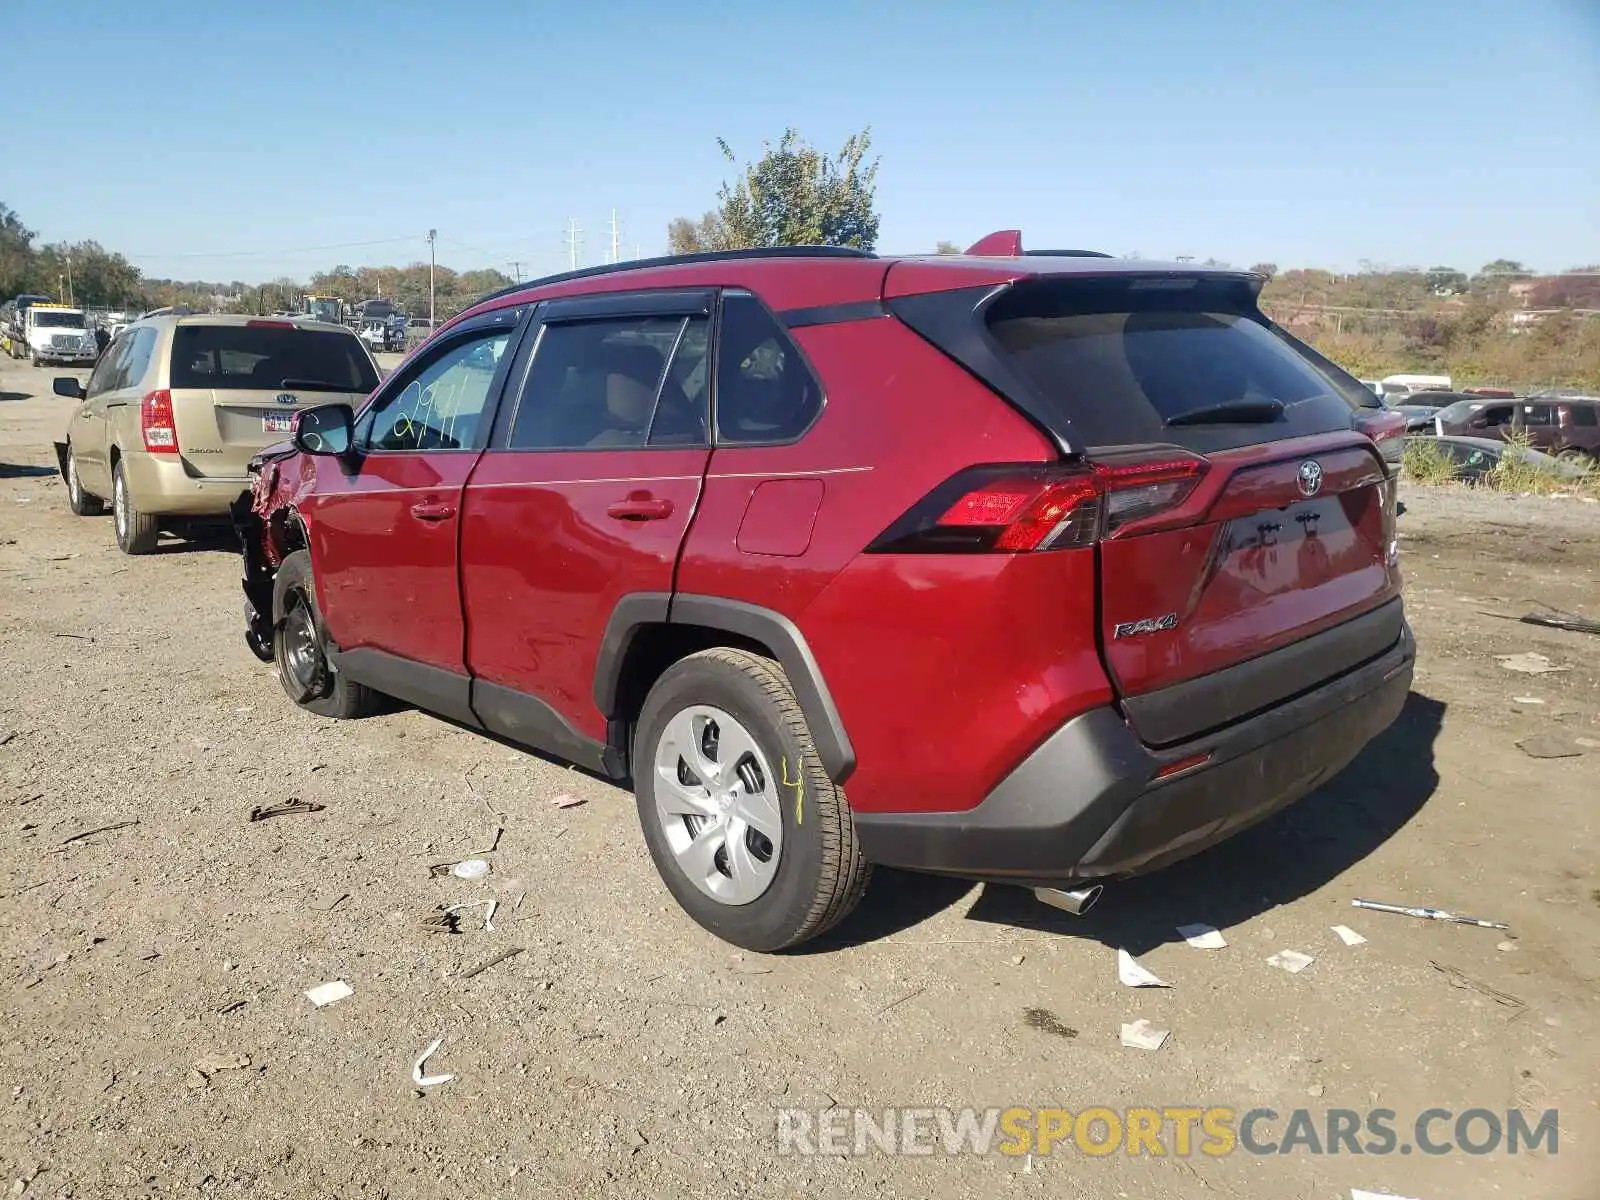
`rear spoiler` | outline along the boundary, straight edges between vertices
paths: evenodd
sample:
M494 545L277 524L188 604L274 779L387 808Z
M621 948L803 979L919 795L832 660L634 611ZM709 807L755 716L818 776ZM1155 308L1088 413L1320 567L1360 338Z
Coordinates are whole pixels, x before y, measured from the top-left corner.
M1090 250L1052 249L1044 250L1023 250L1021 230L1000 230L985 236L966 250L965 255L988 257L1023 257L1028 256L1110 258L1114 256L1103 252Z

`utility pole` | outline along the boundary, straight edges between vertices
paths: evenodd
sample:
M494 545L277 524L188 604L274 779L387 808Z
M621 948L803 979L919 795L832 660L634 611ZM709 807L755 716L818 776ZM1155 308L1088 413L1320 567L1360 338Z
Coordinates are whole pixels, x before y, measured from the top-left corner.
M575 218L569 218L569 223L565 238L568 246L569 262L570 269L576 270L578 263L578 250L581 242L580 235L582 231L577 224Z
M435 323L435 277L436 261L435 252L436 230L430 228L427 235L427 239L430 247L429 302L429 329L433 330Z
M74 307L73 290L73 285L71 271L71 261L70 254L65 255L67 294L69 307Z
M506 265L512 265L515 282L522 283L522 273L520 267L520 261L513 260Z
M610 229L611 233L611 243L610 262L614 264L620 262L619 241L619 228L616 211L613 207L611 215Z

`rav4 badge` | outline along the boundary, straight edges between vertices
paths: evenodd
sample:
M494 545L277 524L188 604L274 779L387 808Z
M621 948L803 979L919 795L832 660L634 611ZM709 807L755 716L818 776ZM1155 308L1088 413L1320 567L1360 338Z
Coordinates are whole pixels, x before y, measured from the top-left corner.
M1173 630L1178 625L1178 614L1174 612L1158 618L1145 618L1135 621L1114 625L1114 639Z

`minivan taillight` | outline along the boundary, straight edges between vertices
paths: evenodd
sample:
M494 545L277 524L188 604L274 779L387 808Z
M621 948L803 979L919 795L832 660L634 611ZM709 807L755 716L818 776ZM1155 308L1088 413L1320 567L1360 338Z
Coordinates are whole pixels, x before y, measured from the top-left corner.
M140 415L141 431L145 449L149 453L178 453L178 444L170 390L159 389L147 393L142 397Z
M1150 458L1123 458L1076 464L1001 464L972 467L945 481L883 532L866 550L875 553L1009 553L1083 547L1116 535L1121 528L1181 504L1196 487L1206 467L1204 459L1183 453Z

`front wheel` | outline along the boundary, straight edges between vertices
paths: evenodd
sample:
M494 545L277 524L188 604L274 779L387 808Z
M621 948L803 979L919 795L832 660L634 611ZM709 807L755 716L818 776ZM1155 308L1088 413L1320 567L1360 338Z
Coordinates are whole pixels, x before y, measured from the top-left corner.
M729 942L758 952L793 947L830 929L857 905L870 878L870 867L861 854L844 794L821 767L804 714L779 663L744 651L717 648L690 656L671 666L654 685L642 709L634 743L633 774L641 824L653 862L679 904L700 925Z
M283 559L274 580L274 609L273 656L281 685L295 704L317 715L339 719L352 719L370 715L377 710L377 694L333 667L327 656L328 641L317 605L309 552L299 549Z

